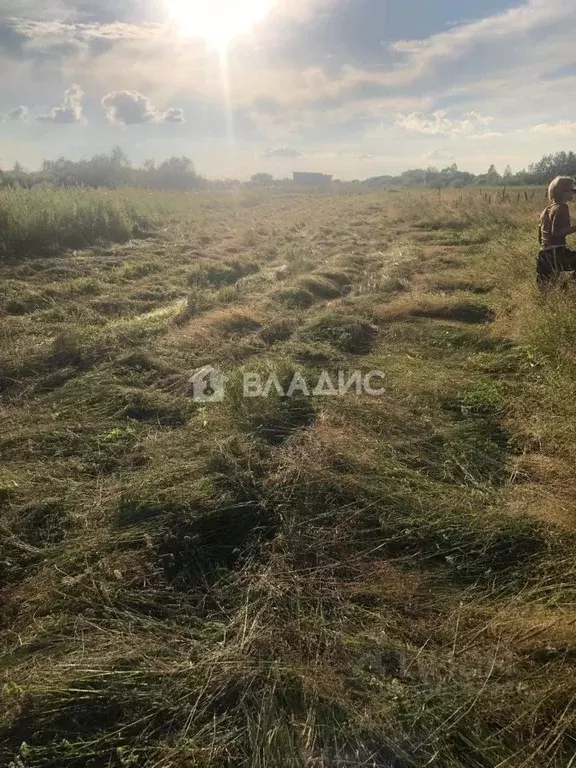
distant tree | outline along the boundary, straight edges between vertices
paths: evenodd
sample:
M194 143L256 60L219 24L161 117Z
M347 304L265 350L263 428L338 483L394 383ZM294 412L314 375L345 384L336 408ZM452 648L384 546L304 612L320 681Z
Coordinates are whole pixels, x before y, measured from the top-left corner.
M42 167L43 171L50 176L55 184L62 186L116 187L131 182L131 170L129 161L126 155L119 147L114 147L109 154L96 154L92 158L74 161L61 157L54 161L44 161Z
M411 169L402 173L399 178L400 183L405 186L423 186L430 177L426 170L420 169Z
M110 163L120 168L128 168L131 164L129 159L127 155L119 146L115 146L112 150L110 154Z
M146 161L141 168L133 168L127 155L120 147L114 147L109 154L97 154L90 158L74 161L61 157L54 160L44 160L40 171L27 172L20 163L16 163L12 171L0 171L0 187L19 186L30 187L39 183L50 183L64 187L84 186L91 187L115 187L126 185L163 188L188 189L206 185L207 181L197 174L192 159L185 157L171 157L157 166L154 160Z
M497 185L502 182L502 178L498 172L494 164L491 164L487 172L476 177L475 178L475 183L482 186L489 185Z
M440 176L440 172L437 168L433 166L429 166L426 170L424 179L426 186L434 188L444 186L443 181Z
M385 176L372 177L363 182L367 186L372 189L388 188L394 185L398 181L397 178L390 175L383 175Z
M251 182L258 185L265 186L269 185L275 180L272 174L262 172L254 174L251 178Z
M178 157L174 156L162 162L155 171L151 170L150 172L154 186L170 189L178 189L183 190L198 186L199 180L193 161L189 158L184 156Z
M20 187L29 188L40 181L38 173L29 173L20 162L15 162L11 171L9 171L3 174L1 182L3 187Z
M490 182L497 183L501 178L494 164L491 164L486 174L487 178Z
M544 184L549 182L558 175L576 176L576 154L572 151L562 151L557 153L543 156L540 161L530 164L527 170L521 172L517 175L522 178L523 183L540 184Z
M447 185L452 187L459 188L466 186L473 183L475 179L474 175L468 172L460 171L456 163L453 164L445 168L441 171L442 176L446 179Z

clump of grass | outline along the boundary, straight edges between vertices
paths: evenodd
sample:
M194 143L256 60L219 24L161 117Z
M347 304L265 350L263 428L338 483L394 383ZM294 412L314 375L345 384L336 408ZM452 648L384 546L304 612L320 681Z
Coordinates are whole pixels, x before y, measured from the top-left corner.
M308 366L319 367L328 370L335 368L337 363L343 364L343 359L339 359L338 354L332 345L325 343L312 342L312 343L295 341L284 348L298 363Z
M270 345L288 340L294 332L295 324L288 320L279 320L264 326L259 332L259 336L265 344Z
M56 367L79 367L90 362L93 353L97 353L95 347L91 345L90 339L77 332L69 330L61 333L54 338L52 345L52 353L50 356L50 363Z
M199 289L194 289L189 292L185 303L177 319L178 323L182 324L195 317L212 308L216 305L215 299L212 293Z
M501 380L487 379L483 380L479 379L472 385L466 389L457 393L454 403L456 407L460 408L462 412L467 413L498 416L502 414L506 407L508 393L510 388L506 382Z
M49 307L50 301L48 297L40 292L36 291L23 291L19 297L8 301L4 306L4 310L11 315L24 315L28 313L33 312L38 309Z
M444 297L437 294L426 294L410 293L403 298L390 303L382 308L379 314L384 318L394 320L410 317L438 318L444 320L453 320L464 323L479 324L492 322L495 317L495 312L492 306L486 302L466 295L460 295L456 292L450 296Z
M191 287L215 287L230 286L237 282L243 277L257 273L261 269L257 262L251 261L205 259L195 264L189 272L187 277L188 283Z
M328 342L342 352L359 355L367 354L371 349L378 335L378 327L361 316L330 311L326 311L305 327L300 334L303 339L322 342Z
M214 326L225 334L229 335L240 334L245 334L254 332L261 328L262 324L261 319L255 315L245 311L238 310L224 314L220 317L215 319Z
M271 444L281 444L297 429L311 425L317 416L312 399L296 389L289 391L296 374L303 372L281 358L260 359L248 372L251 376L257 375L265 391L264 396L254 397L245 396L241 377L246 369L240 369L230 383L229 392L234 420L243 430Z
M163 271L163 267L161 263L150 261L137 261L124 264L116 271L115 275L122 281L130 281L158 273Z
M305 309L311 307L317 300L312 292L304 287L295 287L283 289L275 292L272 297L276 301L290 309Z
M154 227L160 220L159 211L154 211L154 201L139 193L129 193L121 190L61 189L48 186L38 186L31 189L0 190L0 256L23 255L42 249L52 249L60 247L82 248L101 241L126 242L140 229Z
M278 259L285 263L277 270L277 278L282 280L288 277L292 277L300 274L312 272L317 267L320 260L320 256L317 250L306 243L293 243L289 241L293 238L288 238L289 244L284 247L278 255Z
M24 315L40 309L45 309L49 307L56 308L65 298L74 298L98 296L104 291L104 284L95 278L83 277L53 284L40 290L34 290L24 289L6 303L4 308L7 313L13 315Z
M119 393L124 403L122 407L117 413L118 417L137 421L154 422L162 426L178 427L186 424L187 416L182 407L166 395L160 392L156 392L150 389L144 390L133 388L125 388Z
M432 284L429 288L442 293L465 292L470 292L476 294L488 294L493 290L493 286L486 283L481 283L456 277L453 279L442 280Z
M332 280L326 277L320 276L311 276L309 277L303 277L298 281L298 285L308 291L314 296L320 299L334 299L341 295L341 288Z
M43 546L56 543L64 539L72 527L68 509L61 499L46 499L39 503L28 503L18 509L18 530L21 534L23 539L35 546Z
M358 275L356 271L352 269L340 269L338 270L324 270L317 272L320 276L334 283L341 288L345 286L351 285Z

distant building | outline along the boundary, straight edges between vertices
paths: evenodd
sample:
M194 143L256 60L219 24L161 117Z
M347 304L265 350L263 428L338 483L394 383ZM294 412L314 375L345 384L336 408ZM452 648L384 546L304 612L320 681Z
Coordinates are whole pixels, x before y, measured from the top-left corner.
M326 186L332 183L333 176L325 174L319 173L293 172L293 179L294 183L302 185L322 185Z

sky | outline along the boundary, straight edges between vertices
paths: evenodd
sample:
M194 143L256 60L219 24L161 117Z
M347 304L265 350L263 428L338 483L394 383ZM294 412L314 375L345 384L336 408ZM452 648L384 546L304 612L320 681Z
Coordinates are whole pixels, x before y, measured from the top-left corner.
M2 0L0 11L0 167L8 168L17 160L33 170L45 159L87 157L119 145L135 163L177 155L191 156L199 172L210 178L244 178L261 171L283 179L295 171L326 172L344 180L398 173L408 168L451 165L480 174L493 163L501 171L509 164L517 171L545 154L575 147L576 109L571 98L576 86L576 2L570 0L268 0L57 0Z

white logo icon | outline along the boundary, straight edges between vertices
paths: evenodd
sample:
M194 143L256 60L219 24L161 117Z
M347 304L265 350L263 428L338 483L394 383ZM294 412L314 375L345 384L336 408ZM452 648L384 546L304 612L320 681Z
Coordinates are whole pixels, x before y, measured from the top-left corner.
M220 371L210 366L205 366L193 375L190 380L193 390L193 399L197 402L206 403L223 402L225 393L225 377Z

